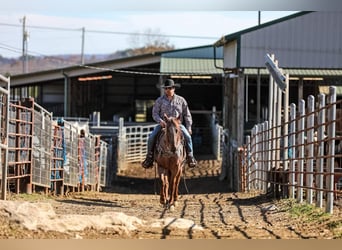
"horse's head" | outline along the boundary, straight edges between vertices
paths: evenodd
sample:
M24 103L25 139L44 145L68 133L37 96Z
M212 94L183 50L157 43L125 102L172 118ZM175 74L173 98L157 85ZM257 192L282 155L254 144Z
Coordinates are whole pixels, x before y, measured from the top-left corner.
M180 145L182 136L182 132L180 126L181 123L179 115L178 117L169 117L166 115L164 115L164 119L166 123L166 129L165 127L167 142L169 145L171 151L174 152L175 152L178 146Z

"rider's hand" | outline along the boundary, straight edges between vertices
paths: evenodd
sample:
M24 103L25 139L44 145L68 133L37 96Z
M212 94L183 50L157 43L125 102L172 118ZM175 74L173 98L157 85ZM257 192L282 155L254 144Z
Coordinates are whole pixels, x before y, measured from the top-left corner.
M165 121L162 120L158 123L160 124L163 129L166 125Z

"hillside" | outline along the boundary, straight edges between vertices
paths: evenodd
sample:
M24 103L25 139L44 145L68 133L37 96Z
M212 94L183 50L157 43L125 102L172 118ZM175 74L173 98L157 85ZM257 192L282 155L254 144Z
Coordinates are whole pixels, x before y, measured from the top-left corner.
M81 64L81 55L70 54L66 55L42 56L29 56L27 59L27 73L29 73L59 68L63 68ZM154 44L139 48L129 49L115 52L110 54L106 54L84 55L84 63L87 64L101 61L112 60L127 57L169 50L173 50L175 46L166 44L158 45L160 44L154 45ZM0 55L0 74L7 76L22 74L24 71L24 67L22 57L14 58L7 58Z
M79 64L81 64L81 55L56 55L54 56L29 56L27 64L27 73L29 73L46 70L67 67ZM19 74L23 74L23 62L22 57L14 58L8 58L0 56L0 74L7 76ZM112 54L84 55L85 63L92 63L100 61L110 60L130 56L130 51L126 50L127 51L119 51Z

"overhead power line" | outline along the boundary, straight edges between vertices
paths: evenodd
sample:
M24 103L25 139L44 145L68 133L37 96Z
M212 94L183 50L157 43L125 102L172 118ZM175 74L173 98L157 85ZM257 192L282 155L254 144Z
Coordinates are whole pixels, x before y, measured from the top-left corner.
M196 39L207 39L205 40L212 39L217 39L217 37L202 36L198 36L178 35L173 35L155 34L151 33L135 32L126 32L116 31L96 30L89 30L85 29L86 32L91 33L114 34L112 35L127 35L148 36L153 36L166 37L175 38ZM56 27L40 26L26 25L27 28L36 29L52 30L67 31L81 31L85 28L73 28L75 29L67 28ZM20 25L4 23L0 23L0 26L4 26L21 27Z

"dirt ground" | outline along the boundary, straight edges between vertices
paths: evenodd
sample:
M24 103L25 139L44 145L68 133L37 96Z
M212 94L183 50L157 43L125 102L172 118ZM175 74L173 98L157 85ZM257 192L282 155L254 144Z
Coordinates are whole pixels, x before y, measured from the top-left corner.
M144 221L131 230L121 227L96 229L91 227L81 231L58 232L53 230L47 231L42 227L36 230L28 230L18 221L10 220L8 216L0 216L0 239L326 239L341 238L342 232L342 215L340 206L334 208L334 215L327 215L322 219L308 219L304 217L294 217L288 210L295 203L290 200L275 200L265 195L228 192L227 181L219 181L220 171L219 164L213 161L201 161L200 165L194 169L187 170L185 175L180 184L180 198L178 206L172 212L160 206L158 193L159 183L155 178L154 169L144 170L138 165L132 165L124 173L120 173L111 188L97 192L70 193L66 196L53 197L44 195L36 195L29 202L45 202L50 203L57 215L82 215L89 216L98 215L105 212L119 212ZM29 197L18 195L9 195L9 201L27 201Z

